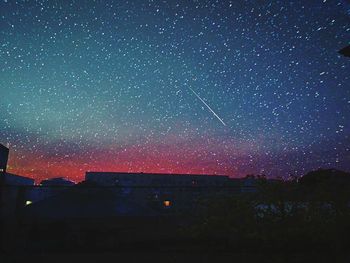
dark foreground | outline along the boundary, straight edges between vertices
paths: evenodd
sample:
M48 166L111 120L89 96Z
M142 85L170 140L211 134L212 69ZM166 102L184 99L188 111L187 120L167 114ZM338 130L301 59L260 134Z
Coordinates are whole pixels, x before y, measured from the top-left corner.
M262 180L259 190L253 194L234 196L217 194L197 201L191 210L186 210L154 216L88 217L54 219L39 217L25 217L23 213L1 223L1 262L151 262L299 262L350 262L350 183L333 183L328 180L319 181L289 182L277 181L273 183Z
M203 252L162 251L147 251L132 250L116 253L73 253L65 254L61 253L41 254L27 254L5 255L1 255L1 262L50 262L54 263L71 262L165 262L169 263L178 262L249 262L271 263L284 262L288 263L305 262L349 262L349 257L336 255L304 254L281 254L277 253L272 255L266 254L257 254L252 251L248 254L238 254L227 252L219 252L215 253Z
M179 218L170 217L156 218L139 218L79 220L23 222L7 222L2 232L2 239L1 262L129 262L259 262L350 262L350 253L348 252L349 236L349 220L336 222L324 221L312 222L313 225L295 221L291 223L290 218L276 220L272 218L248 221L250 216L241 214L235 221L226 211L226 215L213 215L188 224L182 223L189 221ZM239 210L244 211L240 203ZM232 226L226 222L233 222Z

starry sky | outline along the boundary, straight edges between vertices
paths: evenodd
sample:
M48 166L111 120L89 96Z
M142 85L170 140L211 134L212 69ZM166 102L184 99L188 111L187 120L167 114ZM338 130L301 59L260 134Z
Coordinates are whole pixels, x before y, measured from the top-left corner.
M84 180L85 171L111 171L219 174L235 177L263 173L269 176L301 175L313 169L330 167L350 171L350 60L337 52L350 43L350 4L349 0L268 1L260 0L205 1L145 0L136 1L80 0L71 1L61 0L0 0L0 142L10 146L9 172L27 176L40 180L60 176L76 181Z

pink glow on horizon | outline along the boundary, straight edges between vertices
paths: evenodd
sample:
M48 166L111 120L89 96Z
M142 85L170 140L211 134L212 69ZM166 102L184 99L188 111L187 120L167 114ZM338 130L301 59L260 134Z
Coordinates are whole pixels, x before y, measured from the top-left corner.
M233 168L228 166L225 160L228 156L210 156L205 151L199 150L202 154L197 156L196 151L191 151L188 149L176 149L176 151L167 149L158 150L155 148L145 152L136 147L129 147L126 151L106 150L102 150L92 153L85 153L77 156L67 157L56 156L52 157L45 157L44 153L34 157L31 153L16 152L11 154L8 171L12 173L33 178L37 183L45 179L57 177L64 177L73 181L78 182L84 180L86 171L123 172L168 173L191 174L215 174L222 175L237 176L236 172ZM26 158L19 158L20 155L27 156L31 156L30 161ZM218 163L217 159L224 160L222 164Z

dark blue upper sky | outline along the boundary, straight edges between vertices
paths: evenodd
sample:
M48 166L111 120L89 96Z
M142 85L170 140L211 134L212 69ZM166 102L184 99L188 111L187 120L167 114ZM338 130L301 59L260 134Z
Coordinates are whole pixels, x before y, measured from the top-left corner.
M350 59L337 54L338 50L350 43L350 1L307 1L145 1L23 1L1 0L0 5L0 142L10 144L12 151L10 166L12 171L38 178L44 178L59 175L81 179L85 170L114 170L229 174L233 176L241 176L248 173L264 173L271 175L301 174L308 170L325 167L350 170L349 136L350 110Z

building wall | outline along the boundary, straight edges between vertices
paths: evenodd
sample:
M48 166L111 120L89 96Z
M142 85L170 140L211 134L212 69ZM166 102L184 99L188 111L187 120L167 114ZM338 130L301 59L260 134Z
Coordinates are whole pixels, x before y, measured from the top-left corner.
M34 180L29 178L24 177L8 173L1 173L0 176L0 217L9 217L15 215L16 211L25 204L25 200L27 199L28 191L34 184Z
M107 186L153 186L157 187L176 186L225 186L229 181L229 177L227 176L198 175L174 174L163 174L141 173L124 173L102 172L87 172L85 178L86 180L95 182L100 185Z
M198 200L205 199L218 194L223 194L234 195L242 192L242 181L239 179L231 179L227 176L199 175L173 174L130 173L106 172L87 172L85 180L94 182L98 185L106 187L116 187L115 189L120 192L121 196L128 196L143 206L151 206L157 209L163 209L169 213L186 209L190 210L198 204Z
M8 161L9 149L1 144L0 145L0 173L2 172L6 172L7 162Z

